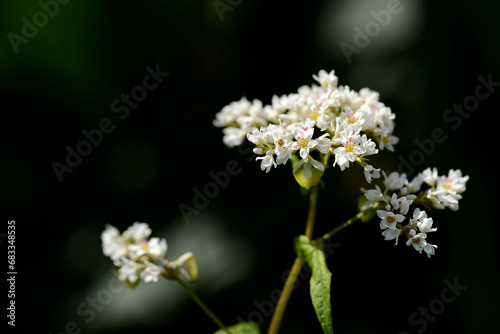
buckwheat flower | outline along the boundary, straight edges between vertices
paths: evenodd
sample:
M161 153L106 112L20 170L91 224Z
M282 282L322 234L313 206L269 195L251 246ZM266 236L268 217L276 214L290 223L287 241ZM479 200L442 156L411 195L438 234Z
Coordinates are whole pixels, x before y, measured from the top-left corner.
M399 197L394 193L391 198L391 203L395 211L399 209L402 215L406 215L408 212L409 208L413 201L412 199L408 199L407 197L403 196L404 197Z
M417 222L417 225L421 233L428 233L433 232L437 230L437 228L432 228L433 220L432 218L423 218L422 220Z
M125 231L123 233L123 237L128 241L137 243L147 238L148 238L152 231L146 223L134 222L134 224Z
M125 257L121 259L123 264L118 270L118 277L121 281L126 282L132 284L136 283L141 273L144 268L144 265L142 265Z
M463 193L466 189L466 183L469 178L469 176L462 177L462 174L460 170L450 170L447 176L443 176L438 178L438 182L436 188L438 189L441 187L451 192L458 194Z
M424 219L428 218L427 215L428 214L424 211L421 211L418 207L414 209L412 218L410 218L409 226L413 227L417 226L418 228L418 224L423 222Z
M115 266L121 265L121 258L127 254L127 246L120 233L116 228L108 224L104 230L101 235L103 254L111 258Z
M159 260L164 258L165 254L167 250L167 244L165 239L155 238L150 239L149 241L145 239L140 241L136 244L132 244L128 245L128 249L132 252L135 252L136 257L142 257L140 256L148 255L150 258Z
M329 109L329 106L326 106L320 109L317 120L317 126L321 131L325 131L327 130L333 132L335 128L335 124L337 120L337 118L335 114Z
M436 182L438 179L438 173L437 168L432 168L434 169L428 168L421 173L424 182L428 184L428 185L432 187L435 186Z
M154 264L149 262L145 262L145 266L141 273L140 272L140 276L146 283L149 282L157 282L159 278L162 273L162 271L160 267Z
M221 111L216 114L216 117L213 123L216 127L236 126L236 120L239 116L248 114L248 110L250 106L250 102L243 96L239 101L235 101L224 107L223 107Z
M313 75L313 78L324 88L332 87L336 87L338 82L338 77L334 75L334 71L333 70L329 73L324 70L320 70L318 74L319 75Z
M391 130L387 129L382 129L382 134L380 138L379 146L381 150L385 148L386 148L393 153L394 149L393 145L397 144L399 142L399 138L393 135Z
M376 169L371 165L366 165L364 168L364 172L365 178L369 184L370 182L371 184L372 178L374 178L376 179L380 177L380 169Z
M309 155L310 149L315 147L319 143L315 140L311 139L314 132L314 128L308 128L306 131L298 132L298 134L295 141L289 143L288 148L295 151L299 149L299 154L302 159L306 159Z
M410 183L407 179L405 182L405 186L406 190L405 189L404 194L413 193L417 193L419 192L424 181L423 177L421 173L418 173L412 180Z
M310 156L307 156L307 157L299 161L295 166L293 172L294 173L301 168L303 168L303 172L304 176L306 179L310 179L312 176L312 167L316 168L322 172L324 172L324 165Z
M370 106L377 107L377 109L380 109L383 105L383 103L379 102L379 97L380 97L379 93L370 89L365 87L365 88L360 89L359 94L365 104Z
M396 214L390 211L381 210L377 210L377 216L383 220L380 223L380 228L383 229L387 228L391 229L395 229L398 223L401 223L405 218L404 216L400 214Z
M407 240L406 245L408 246L412 245L417 251L421 252L427 244L426 239L427 235L424 233L416 233L415 230L411 230L409 233L410 238Z
M433 245L433 244L426 243L423 247L422 249L424 250L428 257L429 258L432 256L430 255L435 255L435 249L437 249L437 245Z
M361 155L366 152L366 148L360 145L361 137L358 133L354 135L341 135L340 140L342 147L336 148L333 152L335 155L335 161L333 165L334 167L337 163L342 171L349 166L350 162L356 161L357 157Z
M393 172L388 176L383 172L382 172L384 176L384 180L383 182L387 190L399 190L405 185L406 179L406 174L402 172L401 176L398 172Z
M294 137L300 136L304 136L307 131L307 133L311 132L311 137L314 131L315 121L310 118L306 118L303 122L296 123L295 122L294 127L291 131Z
M136 222L121 234L118 230L107 224L105 230L101 234L103 253L111 258L117 269L118 278L129 286L134 287L141 278L146 282L157 282L160 275L170 278L177 275L180 279L183 274L177 271L185 270L184 264L189 262L188 268L191 268L191 274L194 275L196 268L196 264L192 255L175 261L170 265L170 261L165 258L167 247L166 239L155 237L148 239L151 232L148 224Z
M395 240L395 245L397 245L399 236L402 234L402 230L398 228L391 229L389 228L382 232L383 237L384 235L384 240Z
M268 151L267 151L265 156L261 157L257 157L256 160L262 160L261 165L261 170L266 172L267 174L273 166L276 167L278 166L274 160L274 155L275 151L274 150L270 150Z
M291 150L286 147L290 141L290 140L287 134L279 130L271 131L274 141L274 152L276 155L276 164L286 164L287 162L292 156Z
M376 143L369 138L368 138L366 134L362 134L364 135L361 135L361 139L360 146L364 147L366 150L363 154L363 156L368 156L372 155L377 154L379 150L376 147Z
M355 124L360 127L364 124L365 120L364 120L362 111L358 110L355 112L350 108L349 107L345 107L343 112L339 117L339 122L344 123L351 125L351 124Z
M376 202L385 201L385 198L379 186L377 184L374 189L369 190L365 192L365 197L371 202Z
M228 147L234 147L238 146L242 144L248 132L247 131L240 128L232 127L227 127L222 130L224 135L223 138L223 143Z
M325 133L319 137L315 139L317 142L316 149L323 154L327 154L330 149L332 145L331 143L331 139L327 137L329 137L329 133Z

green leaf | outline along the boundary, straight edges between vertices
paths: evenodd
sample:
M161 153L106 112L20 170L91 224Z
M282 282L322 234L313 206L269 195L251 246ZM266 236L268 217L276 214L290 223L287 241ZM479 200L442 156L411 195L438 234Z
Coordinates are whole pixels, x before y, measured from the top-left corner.
M260 330L257 324L252 322L241 322L243 323L238 323L229 327L225 328L232 334L260 334ZM222 329L217 330L214 334L228 334L227 330Z
M315 242L311 242L304 234L295 239L295 249L298 255L306 261L312 271L310 282L310 292L313 306L314 306L318 319L323 329L324 333L333 334L333 327L331 309L330 291L331 279L331 273L327 267L325 255L321 244Z

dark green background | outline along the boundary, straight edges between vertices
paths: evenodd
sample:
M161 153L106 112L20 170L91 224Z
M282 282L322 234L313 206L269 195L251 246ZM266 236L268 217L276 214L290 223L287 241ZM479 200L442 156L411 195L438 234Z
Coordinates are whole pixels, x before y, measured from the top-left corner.
M110 261L102 255L99 235L107 222L123 230L135 221L149 222L154 231L172 227L183 232L187 239L173 240L166 234L168 244L189 252L190 236L203 251L219 246L214 235L223 234L243 243L250 254L234 268L245 274L214 292L210 284L202 284L207 273L202 271L195 289L225 322L232 325L239 316L246 320L258 308L251 302L268 300L273 290L282 288L282 277L293 261L292 238L304 231L308 199L300 194L288 167L280 166L267 174L261 172L257 163L222 144L222 132L211 124L216 113L225 105L244 96L270 103L272 96L286 94L313 82L312 75L323 69L336 71L340 83L358 90L366 86L381 92L381 99L397 114L395 135L401 138L394 154L385 152L373 160L374 165L397 171L400 156L408 158L416 148L415 141L430 138L433 129L442 128L448 139L437 146L418 169L434 165L443 175L450 169L460 169L470 177L459 212L432 211L437 230L428 240L440 246L432 260L402 244L383 241L377 221L353 226L333 239L340 245L327 261L332 274L332 308L335 333L417 333L407 317L440 296L446 278L468 287L424 332L429 333L483 333L496 328L499 296L498 207L497 201L498 169L496 165L498 90L455 130L442 119L445 111L475 92L479 75L500 82L498 35L498 6L489 1L421 1L415 37L401 47L378 53L371 51L384 36L384 30L348 64L339 47L327 48L321 22L335 20L333 9L340 9L345 2L242 1L220 19L211 1L70 1L16 53L6 35L10 32L20 34L23 16L29 18L41 9L35 0L0 1L0 148L0 189L2 220L16 219L17 232L16 331L25 328L37 333L59 333L73 319L85 334L97 331L73 311L102 279L109 281ZM332 167L325 176L326 187L321 189L315 235L325 232L355 214L359 188L366 185L355 165L343 173ZM179 303L176 312L122 327L114 321L105 333L212 333L217 329L193 303ZM74 148L83 138L81 131L97 128L102 118L110 118L116 127L60 184L50 164L65 159L67 144ZM201 189L211 180L208 173L222 171L230 160L237 161L242 171L187 225L177 207L182 203L192 205L194 188ZM121 122L109 107L113 101L142 82L146 67L158 66L170 76ZM304 283L291 297L282 327L282 333L321 333ZM231 248L224 248L217 261L224 264L231 255ZM356 23L333 27L351 31ZM262 328L266 331L270 320L265 317ZM168 300L170 296L159 294L155 297Z

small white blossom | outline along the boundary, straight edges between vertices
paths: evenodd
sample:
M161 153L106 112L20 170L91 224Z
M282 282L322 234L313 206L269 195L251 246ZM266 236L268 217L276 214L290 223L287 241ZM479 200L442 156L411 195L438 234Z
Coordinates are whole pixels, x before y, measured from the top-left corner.
M371 165L366 165L364 168L364 174L366 179L368 183L371 183L372 179L372 178L376 179L380 177L380 169L376 169Z
M320 70L318 74L319 75L313 75L313 78L324 88L332 87L336 87L338 82L338 78L334 75L334 71L333 70L329 73L324 70Z
M355 161L357 157L361 155L366 152L366 149L360 145L361 137L358 133L353 135L341 135L340 140L342 147L339 147L334 150L335 158L334 167L337 163L342 171L347 167L349 167L349 163Z
M400 236L402 232L400 229L396 228L392 229L388 228L382 232L383 237L384 235L384 240L395 240L395 245L397 245L399 236Z
M302 159L307 158L311 149L315 147L319 143L315 140L311 140L314 130L313 128L309 128L306 130L301 132L299 131L295 141L289 143L288 148L295 151L300 149L299 154Z
M420 232L425 233L433 232L437 230L437 228L432 228L433 220L432 218L423 218L422 221L418 221L417 223L418 229L419 227Z
M324 165L320 162L314 159L310 156L307 156L307 157L299 161L295 166L293 171L294 173L301 168L303 168L303 172L304 176L306 179L310 179L312 176L312 167L316 168L322 172L324 171Z
M380 223L380 228L383 229L387 228L391 229L395 229L396 228L398 223L400 223L404 220L404 216L400 214L396 214L392 212L383 210L377 210L377 214L382 220Z
M410 238L407 240L406 245L408 246L412 245L417 251L421 252L423 249L427 244L426 239L427 235L424 233L417 233L413 230L411 230L410 233Z

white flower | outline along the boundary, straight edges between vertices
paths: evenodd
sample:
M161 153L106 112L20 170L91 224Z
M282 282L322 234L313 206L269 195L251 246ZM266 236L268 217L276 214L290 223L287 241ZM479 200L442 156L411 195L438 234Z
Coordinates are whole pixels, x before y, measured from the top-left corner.
M143 240L148 238L148 237L152 232L147 223L134 222L134 224L130 227L124 232L123 231L123 236L125 239L135 243L137 243Z
M312 167L316 168L322 172L324 171L324 165L320 162L314 159L310 156L307 156L307 157L299 161L295 166L293 172L295 173L298 169L303 168L303 174L306 179L310 179L312 176Z
M121 258L126 255L127 251L127 247L119 231L114 227L108 224L104 230L101 235L103 254L110 257L115 265L121 265Z
M313 75L313 78L324 88L332 87L336 87L338 83L338 77L334 75L334 71L333 70L329 73L324 70L320 70L318 74L319 75Z
M374 187L376 187L377 188L366 191L365 196L369 201L374 202L385 201L385 198L379 186L377 185Z
M316 140L311 140L314 130L313 128L309 128L305 131L304 131L297 136L296 137L296 141L291 142L288 146L291 150L300 150L299 154L303 160L304 159L308 157L310 149L315 147L318 143Z
M315 148L319 151L324 154L328 153L328 152L331 147L331 141L328 133L326 133L320 136L321 137L316 138L317 144L317 145Z
M396 229L397 225L397 223L399 223L403 221L405 217L403 215L399 214L394 214L393 212L382 210L377 210L377 214L382 220L380 223L380 228L383 229L387 228L392 229Z
M113 264L118 268L118 278L123 281L133 285L140 277L146 282L157 281L160 274L165 273L164 266L168 262L165 258L167 247L166 240L155 237L148 240L151 230L148 224L136 222L121 234L117 229L107 224L101 235L103 243L103 253L108 256L113 260Z
M137 281L143 268L143 265L124 257L125 258L122 258L123 265L119 268L118 274L118 278L122 281L127 281L133 284Z
M146 255L153 259L159 260L163 259L167 250L167 244L165 239L155 238L151 238L149 241L144 239L140 241L136 244L131 244L127 246L130 251L135 253L136 257L140 257Z
M402 232L400 229L396 228L392 229L388 228L382 232L383 237L384 235L384 240L394 240L395 238L395 245L397 245L399 236L400 236Z
M345 107L343 112L339 117L339 122L351 125L355 124L357 126L362 127L365 121L363 117L363 113L359 110L355 112L350 108L349 107Z
M409 225L413 227L416 226L418 227L418 223L424 222L423 221L423 219L427 218L427 214L425 211L421 211L420 208L415 208L413 212L413 216L410 220L410 221Z
M157 282L159 277L162 273L162 269L158 266L154 264L149 262L145 262L145 266L143 270L140 274L140 276L146 283L149 282Z
M269 150L264 157L257 157L256 160L262 160L261 165L261 170L264 171L269 172L270 170L273 166L276 167L277 165L275 161L273 156L274 154L274 150Z
M438 178L438 173L437 168L433 168L431 171L431 168L426 168L421 174L424 182L428 184L428 185L432 187L435 185Z
M379 150L376 147L376 143L366 136L366 134L364 134L361 136L361 140L360 145L366 149L366 152L362 155L364 156L368 156L372 155L377 154Z
M401 174L401 175L397 172L392 172L387 178L387 176L384 171L383 173L384 177L384 182L383 182L385 186L388 190L399 190L405 185L406 179L406 174Z
M432 257L431 256L431 255L435 255L435 249L437 249L437 245L433 245L428 243L427 242L423 248L423 249L427 254L428 258Z
M436 188L438 189L443 188L453 193L458 194L463 193L466 189L466 182L469 178L469 176L462 177L462 174L460 170L450 170L447 177L443 176L438 178Z
M427 235L424 233L416 233L415 230L411 230L409 234L410 236L406 243L407 246L412 245L417 251L421 252L427 244L426 239Z
M384 129L380 138L380 144L379 142L380 149L382 149L386 148L390 151L394 151L394 149L393 145L397 144L399 142L399 138L393 135L391 131L388 129Z
M410 183L407 179L405 182L405 186L407 187L407 191L411 193L416 193L420 191L421 187L421 186L424 181L423 177L421 173L418 174L413 178L411 182Z
M342 171L347 167L349 167L349 163L356 160L357 156L361 155L366 152L366 148L360 145L361 140L361 136L358 134L351 135L347 135L341 134L340 140L342 147L339 147L334 150L335 158L334 167L337 163Z
M409 207L413 201L414 200L408 199L404 196L399 198L394 194L393 194L391 199L391 203L395 211L399 209L402 215L406 215L408 213Z
M232 127L227 127L222 130L224 135L223 139L223 143L230 148L238 146L242 144L248 132L247 131L240 128Z
M364 168L364 174L366 179L368 183L371 183L372 178L374 178L376 179L380 177L380 169L376 169L371 165L366 165Z
M417 223L418 229L419 227L420 232L425 233L433 232L437 230L437 228L432 228L433 220L432 218L423 218L422 221L418 221Z

